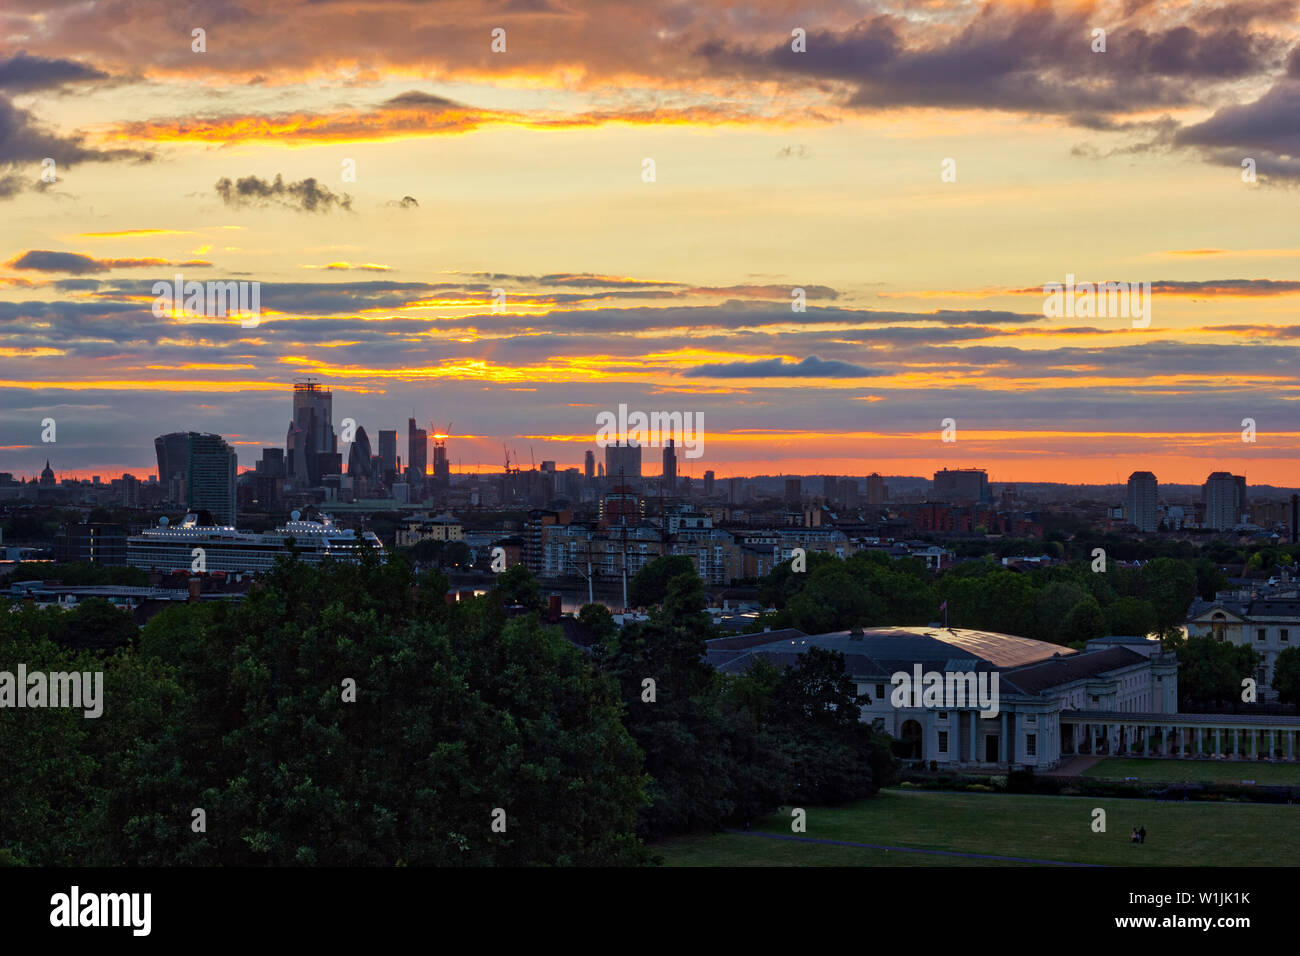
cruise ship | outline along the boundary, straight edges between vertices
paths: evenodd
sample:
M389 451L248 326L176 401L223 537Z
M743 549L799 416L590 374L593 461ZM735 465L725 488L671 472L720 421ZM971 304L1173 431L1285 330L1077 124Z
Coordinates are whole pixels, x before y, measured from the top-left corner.
M157 528L149 528L127 539L127 564L138 568L168 572L175 569L235 572L258 572L270 570L278 558L290 555L290 544L298 551L299 561L318 563L327 558L355 563L367 549L381 556L384 547L374 532L337 528L327 515L315 520L301 520L297 511L289 522L271 532L262 533L241 531L229 526L200 525L198 514L188 514L178 526L169 526L165 517Z

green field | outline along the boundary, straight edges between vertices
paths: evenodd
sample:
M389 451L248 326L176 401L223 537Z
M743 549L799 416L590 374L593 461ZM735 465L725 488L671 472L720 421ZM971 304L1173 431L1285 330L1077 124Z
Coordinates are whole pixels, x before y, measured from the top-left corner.
M1254 780L1257 785L1285 785L1300 786L1300 764L1265 763L1254 761L1237 761L1125 758L1105 758L1092 766L1082 774L1091 778L1114 779L1136 776L1143 782L1193 782L1239 784L1244 780Z
M806 837L906 848L933 849L1066 862L1147 866L1194 866L1295 865L1300 862L1300 806L1181 802L1095 798L884 790L875 798L835 808L808 808ZM796 842L743 834L724 833L681 838L660 843L654 848L669 866L924 866L1009 865L995 861ZM753 829L776 834L791 834L789 809L757 822ZM1098 806L1107 812L1107 833L1092 833L1092 810ZM1130 843L1129 834L1135 824L1147 827L1147 843L1140 846Z

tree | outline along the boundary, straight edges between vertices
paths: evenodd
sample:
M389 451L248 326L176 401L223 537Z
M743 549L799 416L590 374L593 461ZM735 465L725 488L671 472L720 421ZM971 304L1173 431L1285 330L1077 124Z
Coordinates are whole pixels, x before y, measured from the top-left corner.
M1031 636L1038 639L1058 643L1066 643L1074 638L1065 632L1064 625L1071 610L1091 596L1081 586L1071 581L1055 581L1046 585L1037 595L1034 613L1035 627Z
M539 583L526 566L522 564L516 564L498 575L495 580L494 592L503 605L520 605L531 610L537 610L543 607Z
M107 704L97 723L68 710L51 710L39 721L0 721L0 856L35 865L538 865L628 865L648 860L634 830L646 787L640 753L620 720L621 703L615 681L595 671L587 657L534 614L510 618L494 599L446 605L435 577L436 594L421 595L408 562L392 555L351 565L283 561L239 606L215 602L176 606L153 618L134 646L110 655L61 647L44 635L60 626L59 613L28 609L0 617L0 659L104 672ZM190 830L195 807L208 815L205 834ZM504 833L489 826L495 807L507 813Z
M1074 605L1067 614L1059 632L1062 640L1067 643L1081 643L1105 636L1107 630L1106 621L1101 608L1096 599L1089 595Z
M1176 631L1186 617L1186 613L1197 591L1197 576L1195 570L1186 563L1172 558L1156 558L1143 566L1139 575L1140 595L1151 603L1156 613L1156 630L1163 634Z
M1156 629L1156 613L1149 601L1126 595L1115 600L1105 611L1109 632L1114 635L1133 636L1147 636Z
M1207 708L1229 702L1235 706L1240 700L1243 678L1254 678L1259 658L1253 649L1216 640L1209 636L1190 638L1179 645L1177 652L1179 662L1178 685L1180 709Z
M683 555L664 555L656 558L645 564L628 582L628 600L632 607L648 608L661 603L667 595L669 581L681 574L696 575L695 564L690 557Z
M135 639L138 633L138 628L131 613L104 600L96 598L80 602L74 609L60 616L53 635L56 642L70 648L103 651L110 651L116 648L129 646Z
M1292 647L1280 652L1274 662L1271 685L1283 703L1300 707L1300 648Z
M445 568L458 568L469 567L472 562L473 555L466 542L453 540L446 543L438 559L438 566Z
M856 684L845 674L843 653L814 646L808 648L796 664L786 668L772 691L771 719L785 723L805 723L831 726L857 723L860 717L862 696L857 692Z
M596 646L601 646L607 644L616 635L618 626L608 608L602 604L589 603L582 606L579 610L577 616L578 621L588 628L596 642Z

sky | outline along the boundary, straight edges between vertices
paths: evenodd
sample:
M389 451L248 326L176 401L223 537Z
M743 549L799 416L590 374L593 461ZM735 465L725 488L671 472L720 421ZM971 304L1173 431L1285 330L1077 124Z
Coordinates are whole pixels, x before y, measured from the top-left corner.
M250 469L264 447L284 447L294 379L312 376L334 391L334 420L405 432L407 417L450 435L452 472L500 471L504 456L580 467L602 411L689 412L703 417L703 455L680 461L680 474L927 474L941 467L985 467L992 481L1118 482L1137 469L1187 484L1224 469L1259 484L1295 485L1300 320L1300 3L776 2L210 0L5 0L0 20L0 471L35 476L47 460L61 477L153 472L155 435L184 429L224 434ZM257 320L156 308L155 283L183 280L258 282ZM1067 283L1150 283L1140 321L1107 308L1052 310L1044 286Z

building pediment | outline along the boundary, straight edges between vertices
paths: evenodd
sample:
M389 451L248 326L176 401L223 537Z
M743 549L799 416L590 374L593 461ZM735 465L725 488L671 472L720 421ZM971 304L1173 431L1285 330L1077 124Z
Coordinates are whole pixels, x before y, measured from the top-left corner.
M1213 623L1217 620L1228 623L1246 623L1248 618L1222 605L1214 605L1194 617L1188 619L1190 623Z

